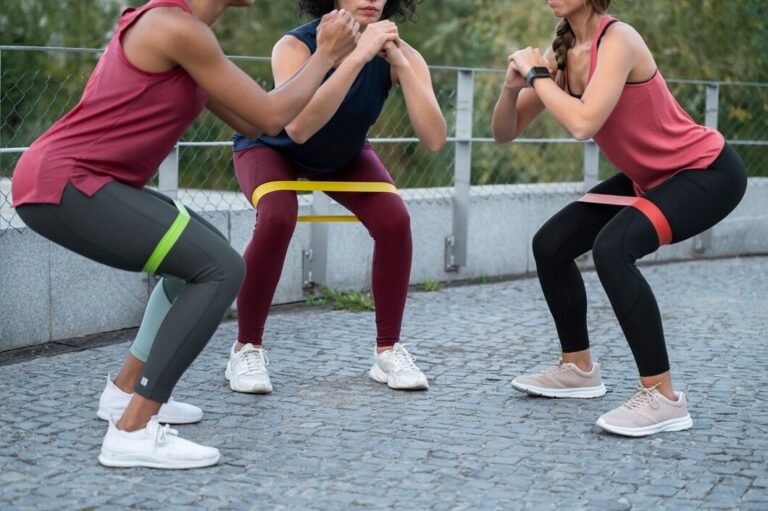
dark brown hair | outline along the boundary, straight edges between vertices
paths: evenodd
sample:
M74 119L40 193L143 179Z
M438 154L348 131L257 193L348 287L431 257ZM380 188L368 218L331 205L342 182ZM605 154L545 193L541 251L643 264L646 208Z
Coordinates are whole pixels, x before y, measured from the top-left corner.
M401 21L412 20L415 13L416 7L422 0L388 0L383 10L381 19L397 19ZM306 14L318 19L335 8L335 4L334 0L299 0L298 5L298 10L299 14Z
M556 37L552 44L552 48L555 54L557 65L557 72L555 81L561 88L565 89L565 79L564 72L567 62L567 51L575 44L575 35L567 19L563 18L562 22L558 26L556 30ZM585 0L585 4L590 5L594 11L599 14L606 12L612 0Z

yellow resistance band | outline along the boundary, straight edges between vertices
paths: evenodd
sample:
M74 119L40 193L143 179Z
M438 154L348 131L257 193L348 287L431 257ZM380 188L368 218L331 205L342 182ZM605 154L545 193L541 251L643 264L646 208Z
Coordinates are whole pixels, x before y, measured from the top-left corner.
M274 191L311 191L334 192L375 192L398 193L396 187L390 183L382 182L307 181L273 181L262 184L255 189L252 195L252 202L254 209L262 197ZM354 222L359 221L354 215L309 215L297 217L297 221L302 222Z
M156 273L159 267L167 255L178 240L188 224L190 220L190 215L182 203L178 201L173 200L179 212L175 220L161 239L157 245L144 266L143 271L152 274Z

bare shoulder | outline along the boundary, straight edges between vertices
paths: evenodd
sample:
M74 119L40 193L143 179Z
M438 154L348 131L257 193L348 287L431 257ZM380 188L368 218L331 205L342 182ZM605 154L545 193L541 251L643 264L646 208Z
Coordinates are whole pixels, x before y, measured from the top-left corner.
M210 27L195 17L179 8L167 7L158 7L147 12L140 20L143 30L151 34L159 46L170 56L176 55L180 52L185 53L190 53L218 47L218 42Z
M619 20L618 22L611 24L606 31L603 40L605 42L612 45L616 44L629 46L634 49L641 49L646 47L645 43L642 37L636 29L630 25Z
M283 54L298 55L305 55L309 57L311 53L306 44L296 37L292 35L283 35L275 44L273 48L273 56L278 54L285 55Z

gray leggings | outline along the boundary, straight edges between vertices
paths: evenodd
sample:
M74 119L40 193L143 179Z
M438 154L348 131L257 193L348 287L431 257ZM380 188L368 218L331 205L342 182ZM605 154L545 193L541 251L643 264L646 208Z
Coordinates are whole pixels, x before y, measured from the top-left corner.
M243 260L216 228L195 213L190 212L191 219L158 268L157 274L175 277L186 282L162 323L135 391L146 398L161 402L167 401L177 381L206 345L241 286L245 271ZM60 204L27 204L17 207L17 212L28 227L57 244L95 261L120 269L140 272L158 244L178 215L177 207L168 197L148 189L138 189L113 181L89 198L70 183L65 189Z

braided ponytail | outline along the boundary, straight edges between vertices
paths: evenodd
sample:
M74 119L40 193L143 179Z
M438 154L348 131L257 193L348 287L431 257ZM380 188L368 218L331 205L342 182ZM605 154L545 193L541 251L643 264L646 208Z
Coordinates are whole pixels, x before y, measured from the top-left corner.
M556 83L561 89L565 89L565 77L564 73L567 65L567 52L575 43L575 35L567 18L563 18L562 22L558 26L556 30L556 37L552 44L552 48L555 54L557 65L557 71L555 79ZM589 6L594 13L601 14L605 13L613 0L584 0L585 6Z
M552 44L552 48L555 54L557 65L557 71L555 79L556 83L561 89L565 89L565 77L564 73L567 63L567 51L575 44L575 35L567 19L563 18L562 22L558 26L556 32L556 37Z

